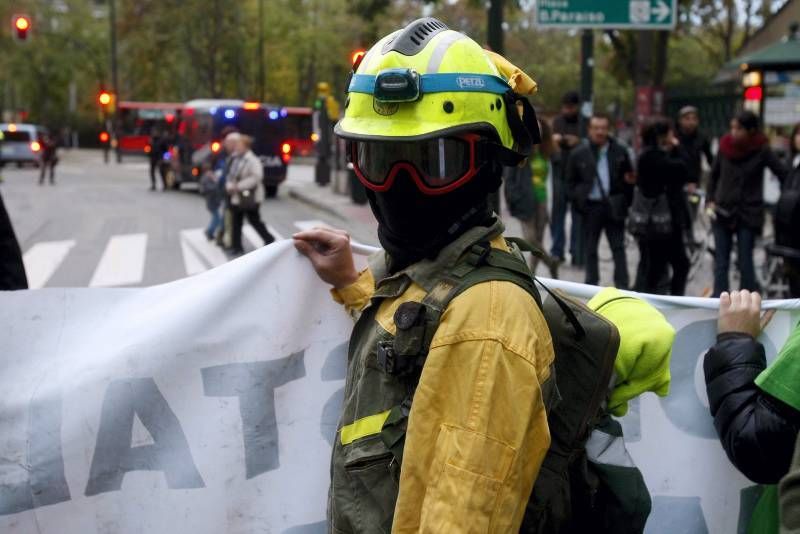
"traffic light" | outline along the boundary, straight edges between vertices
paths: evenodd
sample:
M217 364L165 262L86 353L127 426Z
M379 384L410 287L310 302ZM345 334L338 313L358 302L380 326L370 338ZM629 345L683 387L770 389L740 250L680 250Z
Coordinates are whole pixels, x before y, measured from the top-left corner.
M113 99L111 93L103 89L98 95L98 103L103 107L108 107L111 103Z
M743 90L743 108L760 115L761 111L764 94L763 77L761 71L751 71L743 74L742 80Z
M110 138L109 132L103 131L99 134L99 141L103 144L105 144L109 142Z
M18 41L27 41L28 33L31 27L31 20L28 15L19 14L12 16L12 29Z

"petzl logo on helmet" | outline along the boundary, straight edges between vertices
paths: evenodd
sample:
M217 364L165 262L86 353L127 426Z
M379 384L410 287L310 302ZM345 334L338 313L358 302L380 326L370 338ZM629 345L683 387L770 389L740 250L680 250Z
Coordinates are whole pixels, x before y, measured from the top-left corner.
M456 81L458 86L462 89L477 88L481 88L485 87L485 81L480 77L469 77L459 76Z

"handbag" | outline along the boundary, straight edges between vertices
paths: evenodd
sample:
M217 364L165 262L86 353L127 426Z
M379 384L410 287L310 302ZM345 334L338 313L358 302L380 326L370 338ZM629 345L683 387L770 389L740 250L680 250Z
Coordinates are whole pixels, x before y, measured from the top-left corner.
M596 164L594 166L595 171L594 176L604 201L608 204L610 211L611 219L617 222L624 222L628 215L628 209L626 197L623 193L608 194L605 190L596 169Z
M244 211L250 211L255 209L258 207L258 203L256 201L256 194L255 196L256 188L239 191L239 208Z
M640 187L635 187L633 201L628 222L628 229L631 234L639 238L664 238L673 232L672 215L666 193L661 193L654 198L648 198L642 193Z

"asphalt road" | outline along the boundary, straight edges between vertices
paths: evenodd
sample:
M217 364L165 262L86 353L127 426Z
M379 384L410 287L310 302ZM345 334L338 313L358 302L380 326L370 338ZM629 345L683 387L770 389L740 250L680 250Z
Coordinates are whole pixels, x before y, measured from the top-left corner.
M100 152L80 150L64 151L60 153L55 185L38 185L39 170L31 168L19 169L7 166L1 172L4 180L0 187L22 250L31 287L126 287L147 286L168 282L211 268L228 260L224 253L204 237L203 232L209 218L202 197L189 187L182 191L149 192L149 172L146 160L129 159L121 164L104 164ZM373 245L377 243L373 225L357 224L290 198L284 186L276 199L268 199L261 207L262 216L276 238L287 238L299 229L321 223L347 229L356 240ZM312 167L299 165L290 169L289 181L311 181L313 173ZM244 248L249 251L263 244L254 230L246 225L244 232Z
M31 168L6 167L2 172L4 180L0 187L22 248L31 287L133 287L161 284L209 269L230 260L221 250L205 239L203 232L209 217L202 198L191 185L180 191L149 192L149 166L144 159L127 159L121 164L104 164L100 151L62 150L55 185L38 185L39 170ZM288 238L297 230L316 225L329 225L348 230L356 241L377 247L376 224L367 206L354 206L348 198L313 184L313 166L302 163L290 165L288 178L276 199L268 199L261 207L262 217L276 238ZM687 289L687 295L700 296L708 293L712 284L712 262L709 255L702 255L702 262L694 268ZM611 284L613 267L607 243L604 238L600 246L601 284ZM628 266L632 283L638 262L638 250L634 239L627 240ZM566 264L559 270L561 279L583 282L584 271ZM263 244L254 230L246 225L243 232L245 249L249 251ZM503 209L507 235L522 235L519 223ZM289 188L300 189L318 201L314 203L301 202L289 194ZM540 264L538 275L548 276L546 268ZM763 254L756 254L757 265L763 262ZM549 230L544 244L549 248Z

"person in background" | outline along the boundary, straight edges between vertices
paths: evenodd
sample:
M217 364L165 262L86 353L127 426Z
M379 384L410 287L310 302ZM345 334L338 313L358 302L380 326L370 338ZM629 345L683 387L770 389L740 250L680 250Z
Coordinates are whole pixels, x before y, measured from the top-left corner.
M581 142L579 109L580 99L577 92L571 91L564 94L561 101L561 113L553 121L553 143L556 150L552 154L552 201L550 230L552 240L551 255L560 262L564 261L565 255L566 233L566 218L567 210L570 205L566 177L566 166L570 153ZM580 224L581 216L573 207L571 214L571 223L569 248L573 265L581 267L584 263L584 248L582 242L582 233Z
M527 163L521 167L507 168L504 179L504 189L508 206L512 215L520 221L524 239L542 251L543 259L549 268L551 277L557 278L559 260L544 253L543 243L544 233L548 221L547 184L548 177L551 173L550 157L553 151L553 143L550 127L546 121L539 121L541 143L535 147ZM540 258L532 254L529 261L531 272L535 274Z
M637 185L644 196L649 199L657 199L662 194L666 195L672 221L672 234L663 236L645 236L640 238L641 263L643 261L643 286L641 290L648 293L659 293L659 287L667 265L672 266L672 276L670 284L670 295L684 295L690 265L686 252L684 241L684 230L691 223L682 188L691 179L687 167L678 150L678 143L669 120L664 118L656 118L646 123L642 131L643 150L639 157L637 165Z
M800 426L800 323L795 327L774 361L767 367L764 346L756 340L761 331L761 298L759 294L744 290L721 293L717 343L705 354L704 371L710 411L722 445L729 459L738 470L754 483L774 485L788 472ZM760 534L778 533L778 506L776 486L768 486L764 491L755 509L748 531Z
M713 164L713 158L710 141L699 128L700 121L697 108L693 106L684 106L679 110L678 125L676 136L680 144L681 151L679 153L684 160L686 164L688 174L687 189L692 194L702 182L702 159L704 158L710 168Z
M756 238L761 232L764 222L764 207L763 192L764 170L768 167L783 183L789 171L770 148L767 137L760 130L758 116L749 111L742 111L731 120L730 131L721 138L719 151L712 169L708 193L708 207L714 214L713 229L715 245L714 286L713 296L718 296L729 289L729 265L734 236L737 241L738 263L741 274L741 288L753 291L758 289L753 258L753 252Z
M217 182L220 194L222 204L221 213L221 223L215 238L216 244L222 248L227 249L231 248L231 236L232 218L230 206L230 195L227 193L226 184L227 177L230 173L236 160L234 153L238 140L239 133L236 128L228 126L221 131L222 147L223 149L217 156L214 163L214 170L217 177Z
M151 192L156 190L156 172L159 168L165 149L166 149L165 136L161 129L155 128L152 132L149 141L150 150L148 154L149 160L149 172L151 184L150 188ZM162 190L166 190L166 185L164 175L161 173Z
M202 172L199 184L200 191L205 199L206 207L210 214L211 218L205 232L206 237L210 241L214 239L218 230L222 223L222 219L220 213L223 192L219 188L217 175L214 173L210 160L202 163Z
M610 119L603 115L594 115L589 122L589 143L582 144L572 151L567 162L566 177L572 201L582 215L584 228L584 241L586 249L586 284L597 285L599 281L598 248L601 234L604 230L613 254L615 287L627 290L629 282L624 239L625 235L625 219L632 200L635 177L628 151L610 137Z
M57 150L58 142L54 135L47 133L40 140L42 155L41 154L39 186L44 184L46 173L49 169L49 181L51 185L54 185L54 179L55 167L58 163Z
M272 243L275 239L269 232L261 218L259 208L264 199L263 172L263 166L260 159L251 150L252 140L250 136L236 134L236 143L233 154L238 158L227 177L225 186L230 198L232 216L231 241L231 254L240 255L244 253L242 242L242 228L245 217L263 240L265 245Z
M791 170L789 176L782 185L781 194L776 207L774 220L775 228L775 240L776 244L787 249L783 259L785 273L789 282L789 297L794 298L800 298L800 230L800 177L800 123L794 127L792 133L788 165Z

